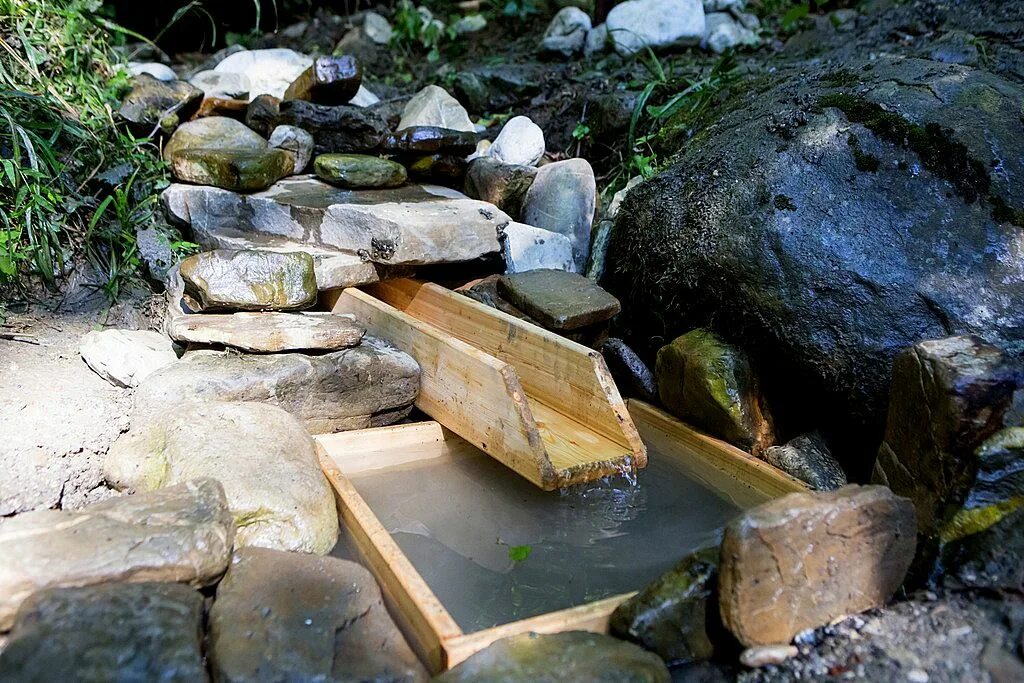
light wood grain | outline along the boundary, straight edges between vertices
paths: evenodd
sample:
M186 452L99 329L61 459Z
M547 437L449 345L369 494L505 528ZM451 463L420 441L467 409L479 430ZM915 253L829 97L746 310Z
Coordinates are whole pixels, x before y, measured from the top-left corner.
M664 457L670 457L692 476L745 509L792 492L808 490L805 483L792 477L771 465L725 442L702 433L662 410L643 401L630 399L628 405L631 414L642 436L652 449Z
M607 633L609 629L609 618L618 606L636 594L636 592L619 595L567 609L549 613L445 640L443 645L446 657L446 667L451 668L499 639L530 632L545 634L582 630L598 633Z
M425 665L434 673L444 670L446 659L443 647L444 642L462 635L462 631L394 541L348 479L340 471L322 447L318 444L321 467L335 491L340 519L350 534L364 563L378 581L390 612Z
M513 368L509 365L359 290L346 289L338 297L332 310L337 313L353 313L366 328L369 334L383 338L415 358L421 369L421 388L416 405L430 416L541 488L551 490L557 487L558 479L546 453L525 393Z
M313 437L343 474L349 477L361 473L389 468L421 460L442 457L450 453L450 445L445 439L444 431L439 423L432 421L317 435Z

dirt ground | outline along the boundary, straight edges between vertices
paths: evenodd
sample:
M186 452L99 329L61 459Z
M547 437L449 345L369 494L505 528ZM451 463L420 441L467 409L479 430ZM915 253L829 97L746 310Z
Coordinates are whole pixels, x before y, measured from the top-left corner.
M31 510L54 508L71 510L113 494L102 484L101 461L114 439L127 428L132 391L112 386L89 369L78 352L80 338L88 331L108 326L138 329L157 328L159 299L138 296L109 310L92 302L68 308L51 303L28 305L19 312L9 311L6 322L0 329L7 337L16 332L23 341L0 339L0 518Z

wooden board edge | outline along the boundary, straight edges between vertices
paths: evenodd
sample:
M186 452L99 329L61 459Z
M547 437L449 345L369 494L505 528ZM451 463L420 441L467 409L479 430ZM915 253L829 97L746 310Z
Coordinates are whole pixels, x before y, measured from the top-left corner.
M370 570L379 584L390 614L402 630L410 645L432 673L439 673L445 666L444 642L463 635L460 628L404 554L348 479L343 475L319 444L317 448L322 470L334 489L341 522L352 536L363 564Z
M639 399L629 399L628 408L641 433L650 429L663 433L670 441L688 449L707 466L719 471L722 476L738 481L759 494L764 501L794 492L803 492L810 489L806 483L724 441L702 433L661 409Z
M441 643L445 656L445 667L451 668L500 639L519 634L530 633L548 634L569 631L589 631L597 633L608 633L610 616L619 605L636 595L636 591L610 597L578 606L544 614L472 633L446 639Z

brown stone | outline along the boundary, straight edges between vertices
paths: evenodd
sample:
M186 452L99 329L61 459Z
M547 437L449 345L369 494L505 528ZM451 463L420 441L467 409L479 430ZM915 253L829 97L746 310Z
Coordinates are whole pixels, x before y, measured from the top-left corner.
M348 103L358 92L363 76L363 69L354 57L347 55L339 56L321 56L316 58L313 64L296 78L284 93L284 100L307 100L326 105L342 105Z
M351 317L328 313L241 312L232 314L188 314L171 317L166 324L167 333L173 340L191 343L221 345L256 353L301 350L336 350L358 346L366 330Z
M26 598L43 588L83 586L115 581L139 582L152 581L180 582L202 587L214 583L227 568L236 529L221 484L211 479L199 479L153 492L111 499L74 511L45 510L23 514L6 521L0 528L0 629L9 629L17 609Z
M240 549L220 586L210 616L211 657L215 679L224 682L265 680L380 681L399 683L427 681L427 674L387 612L379 588L370 573L357 563L329 557L319 557L255 548Z
M790 642L799 631L823 625L839 616L862 611L885 604L901 584L913 558L916 542L913 506L909 500L897 496L883 486L849 486L834 492L793 493L748 511L727 526L721 548L719 595L722 622L746 647Z
M249 104L248 100L242 99L235 99L215 97L205 97L198 109L192 118L196 119L208 117L225 117L244 122L248 109Z
M492 203L517 220L521 215L524 198L537 174L537 169L529 166L507 164L490 157L480 157L469 163L465 177L464 190L468 196Z

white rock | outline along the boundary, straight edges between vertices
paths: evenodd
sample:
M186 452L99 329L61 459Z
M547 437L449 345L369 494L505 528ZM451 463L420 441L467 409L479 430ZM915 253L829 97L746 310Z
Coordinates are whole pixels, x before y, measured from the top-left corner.
M153 372L177 360L171 341L166 336L152 331L111 329L88 332L80 341L80 355L92 370L112 384L124 387L133 387Z
M366 13L363 25L363 32L370 41L379 45L388 45L392 37L393 31L391 24L386 18L378 13L370 11Z
M575 268L577 272L585 270L590 251L592 227L596 206L596 181L592 167L585 159L574 158L541 166L523 201L522 219L525 223L557 232L569 238L572 243Z
M653 49L700 44L705 35L705 15L701 0L628 0L616 6L609 12L606 23L610 37L618 53L624 56L630 56L648 47Z
M608 31L607 24L603 23L598 26L588 31L584 45L584 55L588 57L602 53L608 48Z
M512 222L505 228L502 240L502 248L507 274L539 269L554 269L575 272L571 241L564 235L540 228L520 223Z
M755 46L759 44L759 38L756 33L746 28L734 19L728 12L716 12L706 15L706 40L707 48L717 54L723 54L726 50L742 46Z
M375 94L363 85L360 86L355 96L350 100L349 104L354 106L367 107L371 106L380 102L380 98Z
M487 19L481 14L472 14L461 18L453 24L453 29L455 33L459 35L481 31L487 26Z
M777 665L782 663L798 654L798 649L794 646L785 644L762 646L748 648L741 653L740 660L743 665L752 668L758 668L770 665Z
M197 73L189 79L190 83L204 92L205 96L231 99L247 97L251 86L250 78L243 73L218 72L213 70L205 70Z
M508 120L494 142L489 148L488 155L507 164L535 166L546 151L543 131L527 116L518 116Z
M288 125L280 125L273 130L269 139L269 146L286 150L292 152L295 158L295 173L302 173L309 163L312 157L314 149L314 139L311 134L301 128Z
M214 72L245 74L250 80L249 96L250 100L261 94L268 94L282 99L286 89L299 75L314 63L311 57L286 48L273 48L237 52L228 56L215 67Z
M428 85L420 91L406 104L397 131L412 126L432 126L475 133L475 127L466 111L459 102L441 87L434 85Z
M174 81L178 78L175 72L169 67L163 64L154 62L141 63L137 62L129 62L128 66L128 70L131 75L135 76L143 73L148 74L161 81Z
M579 8L570 6L562 9L557 12L550 23L540 44L540 53L550 55L560 55L564 57L570 57L582 50L588 33L592 27L590 16Z

